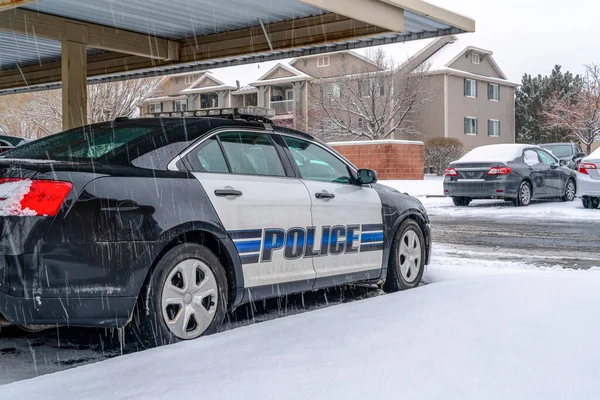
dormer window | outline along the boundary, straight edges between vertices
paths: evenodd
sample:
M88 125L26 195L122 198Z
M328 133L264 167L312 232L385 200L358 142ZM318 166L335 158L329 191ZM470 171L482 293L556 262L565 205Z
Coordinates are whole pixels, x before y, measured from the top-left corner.
M321 68L322 67L326 67L330 66L330 56L322 56L317 58L317 67Z
M193 83L194 82L193 75L189 75L185 76L185 84L189 84L188 85Z
M480 55L476 53L472 53L471 56L471 60L473 64L479 64L480 62Z

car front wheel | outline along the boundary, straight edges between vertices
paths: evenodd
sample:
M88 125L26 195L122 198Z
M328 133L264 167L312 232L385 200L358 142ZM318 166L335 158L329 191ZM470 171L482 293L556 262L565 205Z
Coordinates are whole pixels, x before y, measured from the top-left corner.
M142 291L134 314L133 329L137 339L146 347L152 347L184 340L194 339L204 335L215 333L225 316L227 305L227 282L225 272L218 258L205 246L196 244L181 244L171 250L160 260L151 276L148 284Z
M425 264L425 258L426 252L424 236L421 228L415 220L407 219L399 227L392 246L386 281L384 285L384 289L387 293L413 288L419 285L423 275Z

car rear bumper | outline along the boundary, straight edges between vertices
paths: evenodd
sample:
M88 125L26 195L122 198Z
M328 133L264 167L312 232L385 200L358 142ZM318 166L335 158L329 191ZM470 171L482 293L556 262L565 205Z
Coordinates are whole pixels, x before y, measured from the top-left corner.
M596 197L600 197L600 180L591 178L590 176L586 174L578 173L576 178L577 190L577 197L590 196Z
M451 197L468 197L474 199L497 198L513 198L517 197L518 187L507 180L482 181L470 180L464 180L452 181L446 180L444 183L444 195Z
M117 297L79 298L75 296L71 298L66 297L50 298L35 296L31 298L24 298L12 296L0 291L0 314L9 322L16 325L56 325L98 327L121 327L127 324L131 314L132 308L136 301L136 297Z

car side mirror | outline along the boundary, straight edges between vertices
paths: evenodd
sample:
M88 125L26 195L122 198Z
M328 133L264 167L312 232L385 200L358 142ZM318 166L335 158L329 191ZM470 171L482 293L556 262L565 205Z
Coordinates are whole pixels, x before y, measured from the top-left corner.
M560 166L566 166L567 162L564 160L560 160L559 163Z
M581 158L585 157L586 154L582 152L580 152L576 154L576 158Z
M550 163L550 168L553 169L557 169L559 166L559 164L553 163L551 165ZM561 162L563 161L562 159Z
M370 184L377 182L377 176L376 171L369 169L360 169L357 171L358 181L359 183L363 185Z

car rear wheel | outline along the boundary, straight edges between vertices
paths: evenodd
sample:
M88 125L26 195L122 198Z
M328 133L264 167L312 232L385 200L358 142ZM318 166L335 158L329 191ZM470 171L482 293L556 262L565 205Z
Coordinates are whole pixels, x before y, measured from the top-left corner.
M467 197L452 197L453 202L455 206L463 206L465 207L469 205L471 201L471 199Z
M426 250L423 232L418 223L410 219L406 219L399 227L392 246L384 290L389 293L412 288L418 286L421 280L424 271Z
M527 181L523 181L520 186L519 189L518 196L514 201L515 205L518 206L527 206L531 203L532 193L531 186Z
M225 272L218 258L205 246L194 244L182 244L169 251L159 262L151 277L149 282L140 295L134 316L133 328L139 341L146 347L151 347L195 338L216 332L225 316L227 305L227 282Z
M589 209L597 209L600 204L600 199L596 197L583 196L582 199L582 204L584 208Z
M562 201L567 202L573 201L575 199L576 189L574 181L571 179L569 179L565 187L565 191L563 197L562 196Z

